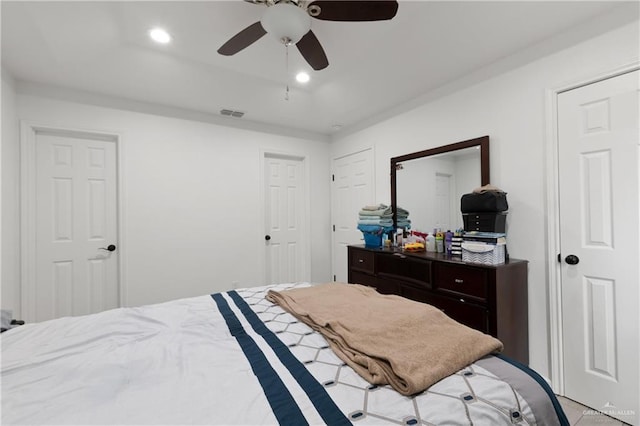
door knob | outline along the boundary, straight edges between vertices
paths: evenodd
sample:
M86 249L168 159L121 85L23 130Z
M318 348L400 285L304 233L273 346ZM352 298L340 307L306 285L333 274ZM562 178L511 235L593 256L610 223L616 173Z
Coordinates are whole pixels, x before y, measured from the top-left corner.
M106 247L101 247L98 249L105 250L111 252L115 251L116 250L116 246L112 244Z
M271 237L270 235L265 235L265 240L268 241L272 238Z
M580 260L579 259L577 256L573 255L569 255L565 258L565 262L570 265L574 265L578 264Z

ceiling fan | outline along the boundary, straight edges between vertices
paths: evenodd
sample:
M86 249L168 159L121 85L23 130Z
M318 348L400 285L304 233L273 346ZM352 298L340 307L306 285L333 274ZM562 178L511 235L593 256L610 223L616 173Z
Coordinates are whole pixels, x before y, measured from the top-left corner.
M221 46L218 50L219 55L231 56L249 46L268 33L286 46L295 44L301 54L314 70L320 70L326 68L329 63L323 48L311 29L311 18L329 21L368 21L389 20L395 16L399 5L396 0L274 0L244 0L248 2L267 6L261 20L249 26L238 33Z

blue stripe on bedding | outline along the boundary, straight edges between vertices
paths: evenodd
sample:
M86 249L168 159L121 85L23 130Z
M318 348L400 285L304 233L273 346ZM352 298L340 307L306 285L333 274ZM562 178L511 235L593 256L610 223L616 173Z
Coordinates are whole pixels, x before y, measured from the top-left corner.
M329 425L352 425L328 394L323 386L318 382L301 362L293 355L288 347L270 330L265 325L241 296L235 291L229 291L229 295L246 318L256 332L261 335L272 348L280 360L287 368L307 394L325 423Z
M494 356L520 369L536 380L547 394L552 403L560 422L561 426L571 426L557 398L545 379L539 375L536 371L521 363L498 353L493 353Z
M221 294L211 294L231 333L236 339L250 364L253 371L256 375L275 416L281 425L309 425L294 399L263 353L255 342L246 332L244 328Z

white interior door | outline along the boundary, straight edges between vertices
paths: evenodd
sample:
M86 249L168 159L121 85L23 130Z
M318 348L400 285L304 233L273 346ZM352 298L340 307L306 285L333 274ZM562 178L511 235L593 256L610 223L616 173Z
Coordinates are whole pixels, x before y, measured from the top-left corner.
M363 244L363 234L357 229L358 213L363 206L375 204L373 178L373 160L372 149L363 151L338 158L333 160L332 208L333 233L332 256L332 265L334 281L346 283L348 278L347 261L347 246L351 244Z
M304 176L304 162L303 158L265 154L264 161L265 183L265 213L266 280L267 284L309 281L306 249L306 215L305 202L307 195Z
M440 229L443 231L452 230L452 207L451 209L453 185L451 174L436 173L435 186L436 184L434 206L436 210L436 222L435 227Z
M563 359L566 396L631 424L639 425L640 406L639 387L639 281L639 184L638 169L640 152L639 117L639 72L635 71L563 93L558 96L560 221Z
M116 142L88 138L85 133L36 131L35 135L35 202L33 206L35 210L35 276L32 309L25 312L29 321L41 321L64 316L90 314L119 306L118 259L116 252L103 249L111 245L117 246L117 209Z

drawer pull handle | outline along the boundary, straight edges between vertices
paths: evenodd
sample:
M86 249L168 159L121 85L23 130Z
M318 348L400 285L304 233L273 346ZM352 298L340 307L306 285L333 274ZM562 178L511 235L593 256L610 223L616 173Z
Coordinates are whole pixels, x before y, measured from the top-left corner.
M358 259L359 264L360 263L363 263L365 261L362 259Z
M465 299L463 298L458 299L461 301L459 302L465 303Z
M400 253L394 253L394 255L399 257L403 259L407 258L406 257L406 256Z
M464 282L464 280L462 279L455 279L454 282L458 284L463 284Z

